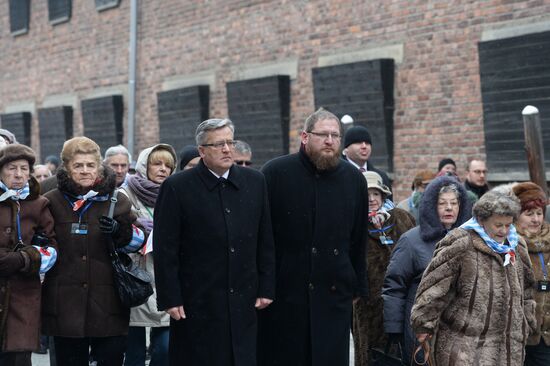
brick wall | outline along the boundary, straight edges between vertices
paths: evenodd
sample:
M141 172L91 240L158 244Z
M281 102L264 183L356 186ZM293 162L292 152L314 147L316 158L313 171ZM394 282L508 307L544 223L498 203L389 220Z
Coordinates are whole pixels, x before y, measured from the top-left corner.
M451 156L458 162L461 174L468 158L484 154L483 116L481 100L477 43L485 29L508 24L528 24L550 13L550 0L452 0L302 1L238 0L192 1L162 0L162 5L156 1L140 1L138 45L136 144L138 149L159 141L157 94L165 89L165 81L175 77L207 72L215 75L210 90L210 116L224 116L228 113L226 83L241 79L249 67L291 59L297 60L296 72L290 83L290 149L297 150L299 131L304 119L314 108L312 77L311 69L319 66L322 57L341 57L390 45L402 46L402 56L395 64L394 169L396 196L399 200L407 195L415 169L436 168L439 158ZM102 95L112 95L115 90L124 96L124 122L127 117L126 85L127 81L129 17L129 0L122 0L119 7L101 12L95 11L94 0L73 1L72 17L69 22L53 26L48 23L47 1L32 1L28 34L13 37L9 32L8 0L0 0L0 113L12 112L21 104L34 106L32 125L32 146L39 150L37 110L52 98L74 100L74 134L83 132L80 100ZM373 53L370 58L384 58Z

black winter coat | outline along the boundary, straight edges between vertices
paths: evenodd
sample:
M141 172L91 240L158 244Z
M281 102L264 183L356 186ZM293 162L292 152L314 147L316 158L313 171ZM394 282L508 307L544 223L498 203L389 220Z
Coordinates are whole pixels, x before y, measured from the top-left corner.
M454 178L446 176L437 178L429 184L422 197L419 208L419 219L420 225L408 231L401 236L393 252L386 272L382 294L384 301L384 332L389 333L399 333L404 334L403 357L404 364L409 365L416 343L416 337L410 325L410 319L411 309L414 304L416 292L424 271L432 258L435 246L448 232L441 223L437 213L437 205L440 188L454 182L460 193L460 207L457 222L453 225L455 229L471 217L471 205L464 187Z
M159 311L182 305L187 318L177 321L171 320L170 345L170 365L256 366L256 349L257 327L255 300L259 297L274 299L274 254L269 207L264 177L257 171L236 166L231 167L227 181L223 182L214 176L201 161L197 167L171 176L162 184L154 211L154 225L153 236L155 276Z
M318 172L305 154L301 152L278 158L267 163L263 169L266 178L270 200L275 244L277 275L277 299L267 310L260 314L259 365L293 365L338 366L349 365L349 337L352 312L352 297L357 296L367 296L365 252L368 197L366 180L356 168L342 160L333 171Z

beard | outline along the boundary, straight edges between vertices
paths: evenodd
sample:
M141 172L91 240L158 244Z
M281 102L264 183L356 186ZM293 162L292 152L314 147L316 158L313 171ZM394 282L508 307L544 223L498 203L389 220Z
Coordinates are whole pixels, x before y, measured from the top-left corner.
M317 170L322 171L331 170L335 168L339 164L340 159L338 151L333 151L331 155L324 154L320 151L308 149L306 145L306 152L312 163L313 163Z

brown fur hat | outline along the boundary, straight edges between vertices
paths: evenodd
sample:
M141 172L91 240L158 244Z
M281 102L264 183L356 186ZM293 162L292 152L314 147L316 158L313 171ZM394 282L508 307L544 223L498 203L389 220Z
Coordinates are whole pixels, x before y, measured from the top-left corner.
M65 167L67 167L69 163L74 157L77 154L90 154L94 155L96 159L99 167L101 164L101 157L100 148L96 142L86 137L83 136L79 137L75 137L66 141L63 146L61 153L61 158Z
M31 171L36 159L34 151L28 146L16 143L8 145L0 149L0 169L6 164L13 161L23 159L28 161Z
M513 192L517 197L520 200L522 212L526 210L532 209L538 207L542 208L543 212L547 204L547 198L545 192L536 184L532 182L526 182L515 184L512 188Z

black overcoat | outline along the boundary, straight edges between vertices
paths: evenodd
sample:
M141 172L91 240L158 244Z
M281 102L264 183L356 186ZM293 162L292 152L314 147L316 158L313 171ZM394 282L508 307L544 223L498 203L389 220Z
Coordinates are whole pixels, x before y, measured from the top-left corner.
M318 172L305 154L301 152L269 161L263 169L269 192L276 256L276 284L277 300L260 315L259 350L259 365L293 365L338 366L349 365L349 338L352 313L352 297L367 296L365 253L366 218L368 205L367 181L356 168L342 160L333 171Z
M155 207L153 236L155 276L159 311L183 304L187 319L177 321L171 320L170 347L170 365L244 366L256 365L257 324L255 302L257 297L274 298L274 250L269 208L264 177L260 172L247 168L232 166L226 182L215 177L201 161L197 167L171 176L162 184Z

